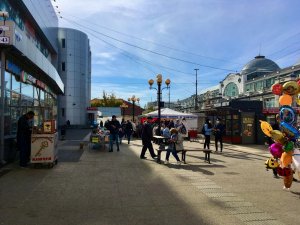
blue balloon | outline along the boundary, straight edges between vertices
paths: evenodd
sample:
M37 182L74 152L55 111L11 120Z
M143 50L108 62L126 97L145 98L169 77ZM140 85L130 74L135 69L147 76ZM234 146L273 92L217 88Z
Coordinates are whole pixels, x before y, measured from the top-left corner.
M291 138L298 138L300 135L299 131L294 127L292 125L285 122L281 122L280 124L283 132L288 136Z
M293 124L294 123L296 119L296 115L294 109L292 107L285 105L281 107L279 113L280 121L283 122L290 124Z

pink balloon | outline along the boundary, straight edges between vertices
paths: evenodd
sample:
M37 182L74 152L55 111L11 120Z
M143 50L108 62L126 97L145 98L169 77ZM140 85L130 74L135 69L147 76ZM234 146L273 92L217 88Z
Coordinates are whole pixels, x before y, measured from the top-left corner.
M273 143L269 148L271 154L276 158L280 158L283 152L283 146L279 143Z

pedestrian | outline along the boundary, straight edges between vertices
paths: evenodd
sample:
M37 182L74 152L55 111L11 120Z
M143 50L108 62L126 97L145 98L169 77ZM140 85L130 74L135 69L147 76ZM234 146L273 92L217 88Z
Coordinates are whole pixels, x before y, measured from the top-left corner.
M133 130L133 136L136 137L137 137L136 132L136 125L135 121L131 121L132 126Z
M126 136L128 141L128 144L130 144L131 136L133 132L133 128L132 124L128 119L127 122L125 126L125 130L124 128Z
M100 127L103 128L103 121L101 119L100 123Z
M215 152L218 152L218 142L220 142L220 152L222 152L223 148L223 136L225 131L225 127L222 123L221 119L217 117L216 124L213 129L213 133L215 137Z
M178 128L181 124L179 119L176 119L176 121L174 125L175 128Z
M119 140L120 146L122 144L122 140L125 135L125 131L126 121L123 119L122 118L121 125L121 126L119 130Z
M137 126L136 127L137 138L140 138L141 136L142 127L142 123L138 122Z
M35 115L33 111L30 111L25 114L19 118L18 122L17 131L17 145L20 152L20 166L23 168L27 167L30 158L31 146L31 138L32 128L31 123L34 116Z
M106 128L110 131L109 142L110 140L109 147L109 152L113 152L113 144L115 140L115 142L117 147L117 151L119 151L119 131L121 127L120 122L117 120L115 115L113 115L112 118L112 120L107 122Z
M162 136L166 138L170 138L171 136L170 129L168 128L169 127L163 124L162 128L163 126Z
M168 146L165 160L164 164L169 164L169 158L171 152L173 156L174 156L177 161L177 165L180 165L181 163L177 153L178 150L183 150L183 137L181 133L175 128L171 128L170 133L171 133L171 137L169 141L169 145Z
M143 145L142 150L140 156L141 159L145 159L148 157L145 157L146 150L149 149L150 154L153 159L156 159L157 157L157 156L154 152L153 146L151 141L153 136L151 124L152 117L149 116L148 118L147 116L147 120L143 125L141 137L142 137L142 143Z
M204 148L205 150L207 146L207 149L210 149L210 138L212 130L212 125L209 119L206 119L206 121L204 125L204 135L205 137Z

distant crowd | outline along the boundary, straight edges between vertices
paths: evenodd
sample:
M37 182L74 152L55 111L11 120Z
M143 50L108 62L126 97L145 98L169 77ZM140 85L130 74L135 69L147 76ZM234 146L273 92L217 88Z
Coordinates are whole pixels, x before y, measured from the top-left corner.
M145 154L148 149L152 158L157 159L152 144L153 139L158 137L165 138L167 145L167 153L165 163L168 164L169 155L172 153L179 165L180 161L177 155L177 150L183 150L183 139L190 136L186 127L186 122L185 118L173 120L171 119L162 119L160 125L152 117L148 117L143 123L129 120L122 120L121 123L117 120L115 115L113 115L111 120L107 120L103 123L101 120L100 129L105 129L109 130L109 152L113 152L113 146L116 145L117 151L120 151L120 146L124 138L129 145L132 137L143 139L142 140L143 145L140 156L141 159L146 159ZM223 148L223 136L225 132L225 127L220 118L218 117L214 126L208 118L203 125L201 132L205 139L203 147L205 149L210 149L210 140L212 134L215 138L215 151L219 151L222 152Z

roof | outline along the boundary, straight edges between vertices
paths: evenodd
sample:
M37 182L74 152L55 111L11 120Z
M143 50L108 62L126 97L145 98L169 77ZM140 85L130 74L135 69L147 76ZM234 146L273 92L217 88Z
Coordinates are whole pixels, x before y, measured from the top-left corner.
M243 75L246 75L255 72L273 72L279 70L280 70L280 68L276 63L269 59L265 58L265 56L264 56L258 55L260 56L256 56L255 58L245 65L241 71L242 76Z
M192 114L188 113L184 113L173 110L169 108L162 108L161 111L161 118L185 118L187 119L196 118L199 116ZM144 115L142 116L144 116L158 117L158 110L151 112Z

